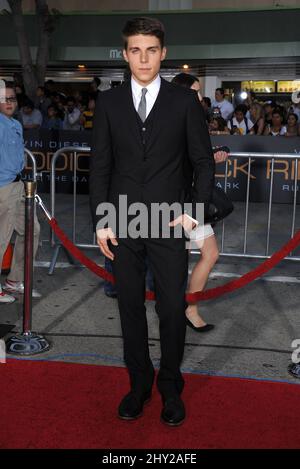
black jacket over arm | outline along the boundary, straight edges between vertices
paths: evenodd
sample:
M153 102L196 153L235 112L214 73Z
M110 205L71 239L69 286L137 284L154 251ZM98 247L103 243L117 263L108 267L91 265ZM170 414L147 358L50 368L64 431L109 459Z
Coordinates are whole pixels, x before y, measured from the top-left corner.
M194 203L209 203L214 182L214 160L208 131L203 110L196 93L192 90L187 90L162 79L159 93L155 103L144 124L140 122L134 107L130 82L102 93L98 97L93 127L92 150L90 169L90 198L94 227L100 217L96 215L97 205L103 202L111 202L118 205L118 195L127 194L128 203L141 202L148 204L152 202L163 203L183 202L187 186L191 184L191 174L187 174L186 168L191 164L194 172L194 181L192 195Z

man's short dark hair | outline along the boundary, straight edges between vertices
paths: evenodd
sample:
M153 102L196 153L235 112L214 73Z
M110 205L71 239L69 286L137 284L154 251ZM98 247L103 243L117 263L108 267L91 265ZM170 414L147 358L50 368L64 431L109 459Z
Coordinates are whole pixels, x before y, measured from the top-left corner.
M289 117L292 116L295 118L296 122L298 121L298 115L292 112L290 112L287 117L287 121Z
M124 42L124 48L127 49L128 41L129 36L139 35L140 34L154 36L158 38L162 49L164 46L165 32L163 24L159 20L155 18L145 17L137 17L127 21L122 31L123 38Z
M10 81L3 80L5 84L5 88L7 89L11 89L14 90L15 93L16 91L14 82Z
M247 111L248 110L246 105L242 104L240 104L237 106L236 107L234 111L235 113L238 112L242 112L244 116L246 115Z
M199 82L198 78L190 74L184 73L179 73L172 79L172 83L187 88L191 88L191 87L195 82Z
M33 101L29 99L26 99L24 102L23 107L25 107L29 108L33 110L35 107Z
M218 126L218 130L220 131L224 131L227 125L226 120L220 116L215 116L217 117L212 116L210 121L216 120L215 121L217 122Z
M276 114L280 115L283 120L284 116L283 109L280 107L275 107L272 112L272 116Z
M88 101L92 100L97 101L98 95L98 93L97 92L93 92L88 94L88 98L87 101Z
M221 95L222 94L224 97L225 93L224 88L219 87L220 88L216 88L215 92L216 90L216 92L219 91Z
M202 101L204 101L210 109L211 106L211 99L209 97L205 97L205 95L202 99Z
M67 97L66 101L67 103L72 102L75 104L76 104L76 100L75 97L71 96Z
M94 77L93 80L97 86L98 87L99 87L101 83L101 79L97 77Z

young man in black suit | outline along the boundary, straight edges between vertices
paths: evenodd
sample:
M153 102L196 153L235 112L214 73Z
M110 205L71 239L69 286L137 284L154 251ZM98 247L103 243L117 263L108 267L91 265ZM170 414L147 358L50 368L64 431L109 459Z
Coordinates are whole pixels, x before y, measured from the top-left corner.
M154 203L183 204L185 196L184 162L189 157L194 169L193 203L209 203L214 182L214 159L203 111L195 92L181 88L162 79L159 74L160 66L166 55L163 26L158 20L150 18L136 18L127 22L123 30L125 46L123 53L131 71L131 79L123 85L103 93L98 97L93 130L93 148L90 171L90 187L91 205L98 243L103 254L113 261L113 271L115 277L124 343L124 356L130 378L130 392L121 401L118 412L121 419L134 420L142 414L144 403L150 399L154 376L154 370L149 354L145 299L146 255L154 276L155 283L156 307L160 325L161 358L157 381L163 404L161 420L172 427L181 424L186 416L181 394L185 384L180 371L180 364L183 356L186 326L185 321L185 293L188 271L188 252L185 248L185 237L177 238L172 227L182 224L182 231L190 232L196 225L195 220L184 213L171 222L171 235L167 238L160 234L154 238L149 232L151 228L151 216L146 220L150 222L149 229L146 236L126 237L119 226L113 231L111 226L104 225L104 217L95 213L99 204L110 202L115 206L119 217L119 195L126 195L128 205L136 203L143 204L150 210Z

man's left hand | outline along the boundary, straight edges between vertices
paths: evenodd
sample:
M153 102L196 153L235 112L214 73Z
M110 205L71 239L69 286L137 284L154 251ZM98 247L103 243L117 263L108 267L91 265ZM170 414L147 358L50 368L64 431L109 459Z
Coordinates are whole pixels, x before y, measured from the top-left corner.
M193 219L186 214L182 214L184 215L181 215L174 220L169 223L169 224L170 227L174 227L178 225L179 224L181 224L184 229L186 233L190 233L197 225Z
M216 163L221 163L227 160L228 158L228 153L224 151L216 151L218 152L214 153L214 158Z

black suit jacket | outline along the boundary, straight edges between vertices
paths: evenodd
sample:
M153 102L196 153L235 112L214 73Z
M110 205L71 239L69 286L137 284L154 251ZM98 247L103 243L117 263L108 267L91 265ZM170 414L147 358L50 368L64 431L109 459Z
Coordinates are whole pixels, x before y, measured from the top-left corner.
M103 202L118 204L118 195L127 194L128 203L141 202L148 204L152 202L166 203L183 202L186 191L191 183L191 174L186 175L187 169L192 165L194 172L192 196L193 202L209 203L214 182L214 160L209 136L203 110L196 93L192 90L185 89L162 79L159 93L155 103L143 126L140 122L134 107L130 80L121 86L101 93L98 97L93 127L92 150L90 169L90 200L94 226L100 218L96 213L97 205ZM143 134L141 127L147 128L146 143L143 143Z

